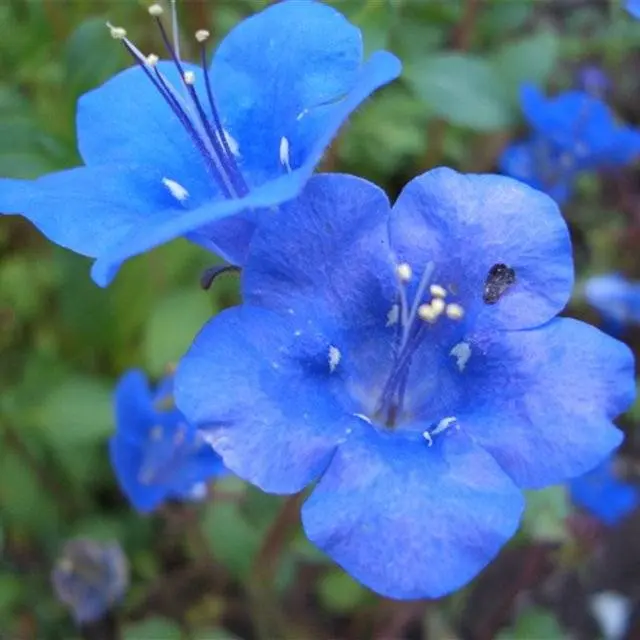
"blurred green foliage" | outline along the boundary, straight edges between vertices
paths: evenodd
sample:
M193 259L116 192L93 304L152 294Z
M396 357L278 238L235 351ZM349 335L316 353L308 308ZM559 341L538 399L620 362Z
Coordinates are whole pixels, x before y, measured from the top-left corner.
M168 508L150 519L137 516L120 495L108 464L106 442L112 430L111 397L114 379L128 367L140 366L156 377L180 357L201 325L212 314L238 300L236 276L224 276L209 293L198 289L199 274L212 263L212 256L182 240L129 262L110 289L100 290L89 280L89 261L49 244L21 218L1 219L0 232L0 638L70 639L79 635L66 611L54 600L48 576L62 542L75 534L121 541L132 565L132 587L121 613L125 640L251 637L243 586L250 582L253 560L281 502L230 479L220 483L208 505ZM351 172L377 181L394 195L411 176L439 163L466 170L491 171L501 147L519 128L518 87L524 80L559 87L570 87L580 63L596 61L610 71L622 66L633 48L640 49L640 23L631 22L615 3L514 0L344 0L333 3L364 29L367 51L386 46L404 59L404 77L362 106L326 157L325 169ZM158 50L159 42L142 3L134 0L6 0L0 4L0 176L31 178L80 163L75 145L74 114L77 98L129 64L121 48L108 36L105 20L124 26L144 51ZM277 588L292 615L291 637L329 637L350 618L351 637L368 637L379 620L375 598L328 561L298 533L277 570ZM590 259L578 263L583 270L610 266L621 223L616 206L602 202L598 182L590 178L581 187L581 236ZM262 0L184 0L180 7L185 34L207 26L218 38L243 16L266 5ZM569 508L562 487L532 496L520 542L532 539L566 543L564 523ZM555 619L545 611L530 609L501 638L561 637ZM461 606L454 597L423 623L439 637L450 637L450 619ZM640 80L616 73L618 101L627 111Z

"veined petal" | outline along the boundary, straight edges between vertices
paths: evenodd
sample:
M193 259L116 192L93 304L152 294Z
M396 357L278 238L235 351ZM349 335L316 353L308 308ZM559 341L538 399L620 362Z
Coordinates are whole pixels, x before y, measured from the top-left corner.
M622 434L611 421L631 405L635 396L633 357L628 347L591 326L575 320L562 317L534 330L502 333L477 342L464 370L464 386L467 397L466 406L457 416L461 427L480 445L492 454L517 485L526 488L538 488L562 482L587 472L622 443Z
M218 192L214 178L208 174L204 158L170 107L139 66L135 66L118 74L96 89L82 96L78 102L77 119L78 147L85 162L88 166L109 164L145 166L180 184L189 192L191 200L198 203L207 198L212 197ZM173 62L161 61L155 66L174 87L179 95L184 96L185 92L178 72ZM193 73L196 79L195 88L202 92L203 75L201 68L188 63L183 63L184 69Z
M128 165L124 166L107 165L98 167L81 167L47 175L34 181L0 179L0 209L3 213L20 214L27 218L45 235L56 244L86 256L97 257L106 247L118 242L130 232L146 222L152 222L158 210L164 210L167 216L175 216L178 205L162 181L163 176L152 168Z
M465 317L474 320L476 328L496 326L517 329L536 326L554 317L568 302L573 283L573 269L570 239L567 227L555 203L546 195L510 178L494 175L463 175L447 168L438 168L428 172L410 182L393 207L390 223L391 244L400 261L409 263L418 276L429 261L434 265L433 281L456 292L465 309ZM494 304L485 304L483 297L487 280L494 265L503 265L515 271L515 281Z
M295 320L257 307L241 306L224 311L206 325L180 363L176 375L176 401L189 420L197 424L230 470L266 491L276 493L295 493L312 481L324 470L338 443L346 438L350 429L360 420L344 412L331 392L332 378L329 361L329 344L321 333L306 324L298 325Z
M429 447L425 441L381 432L368 428L340 446L330 464L302 510L303 525L309 538L359 581L382 595L399 599L435 598L455 590L473 578L496 554L517 528L523 507L523 499L520 492L489 455L458 431L446 434Z
M332 127L331 138L347 114L336 116L341 109L335 104L349 97L351 91L361 91L364 83L368 84L367 95L399 74L400 66L395 56L378 57L366 67L362 68L362 38L360 30L349 22L336 10L323 4L304 0L295 0L275 4L240 23L221 43L213 59L211 73L217 101L226 127L238 142L242 168L258 183L303 165L317 141ZM287 155L283 159L283 144Z

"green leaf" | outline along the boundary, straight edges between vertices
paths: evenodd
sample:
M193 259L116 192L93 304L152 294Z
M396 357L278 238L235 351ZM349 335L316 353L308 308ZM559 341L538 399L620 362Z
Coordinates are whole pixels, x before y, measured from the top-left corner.
M200 329L212 315L212 306L211 301L206 292L193 288L175 291L161 300L152 312L145 330L144 348L146 363L150 372L155 375L161 375L168 364L176 362L185 352Z
M536 607L527 610L519 616L513 629L499 634L498 640L530 640L537 638L547 640L561 640L567 636L561 628L555 617L549 612Z
M565 486L559 485L540 490L526 492L526 500L527 504L523 519L523 530L532 538L539 541L560 542L566 540L568 534L566 529L565 522L570 512L570 503Z
M130 625L124 629L123 640L181 640L182 636L179 626L175 623L167 619L158 617L153 617L136 624Z
M318 594L324 606L333 613L343 614L349 612L364 601L367 597L367 591L357 582L342 570L336 569L329 572L323 576L318 585Z
M489 62L477 56L458 53L446 53L427 58L408 66L405 76L416 94L420 98L428 105L434 114L454 124L481 131L492 131L510 126L515 120L515 113L506 88L499 75Z
M51 441L55 441L57 445L81 445L101 442L113 432L112 386L97 378L75 376L65 380L51 391L35 411L34 419Z
M547 29L513 42L508 43L501 47L493 57L493 63L498 74L508 84L511 96L515 103L519 102L518 95L519 87L526 82L542 85L546 84L557 63L559 54L559 38L555 32Z
M124 61L121 47L116 46L105 27L105 20L99 16L83 21L70 36L65 47L63 59L68 83L77 95L81 94L103 82L119 70Z

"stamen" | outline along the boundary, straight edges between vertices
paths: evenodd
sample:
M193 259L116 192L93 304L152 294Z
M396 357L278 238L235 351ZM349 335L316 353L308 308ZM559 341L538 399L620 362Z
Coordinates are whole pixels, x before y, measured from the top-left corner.
M464 310L462 306L456 303L452 303L447 305L445 310L447 317L453 320L460 320L464 315Z
M107 27L109 28L111 37L117 40L124 40L128 34L124 28L113 26L111 23L107 22Z
M412 269L408 263L402 263L396 266L396 274L399 280L403 283L407 283L411 280L412 276Z
M164 11L163 7L159 4L152 4L152 5L148 7L148 12L151 16L156 17L157 17L161 16L164 12Z
M430 287L430 292L433 298L446 298L447 292L445 288L440 285L436 284L432 284Z
M183 79L186 84L190 86L194 86L196 78L195 77L195 73L191 71L186 71L183 75Z
M204 29L200 29L195 32L195 38L197 42L202 43L206 41L210 36L210 32Z
M149 54L146 58L146 63L151 67L155 67L159 61L159 57L155 54Z

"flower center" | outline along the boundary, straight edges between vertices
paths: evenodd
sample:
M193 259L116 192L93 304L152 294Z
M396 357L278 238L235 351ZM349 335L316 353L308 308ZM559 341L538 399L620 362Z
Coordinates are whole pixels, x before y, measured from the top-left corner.
M390 428L394 428L402 416L409 374L414 354L428 333L430 327L434 325L443 317L457 322L464 317L464 308L456 302L447 302L449 291L439 284L431 282L434 270L433 262L426 265L410 306L406 287L414 277L410 264L402 263L396 267L398 287L398 302L389 312L388 324L395 324L398 328L395 340L395 353L393 363L374 414L375 421Z
M185 130L204 159L209 172L226 198L241 198L250 191L236 162L237 144L224 129L215 102L206 59L206 42L211 34L205 30L199 30L194 34L200 50L200 62L203 74L206 104L196 92L196 77L193 71L186 70L180 55L176 1L171 0L172 36L170 37L162 21L163 7L158 4L151 5L147 10L157 24L164 44L179 74L181 84L176 88L158 68L159 56L152 54L146 56L129 40L124 29L107 23L112 37L120 41L151 82ZM187 190L174 181L166 179L165 185L181 203L189 196Z

